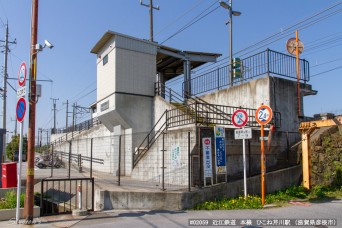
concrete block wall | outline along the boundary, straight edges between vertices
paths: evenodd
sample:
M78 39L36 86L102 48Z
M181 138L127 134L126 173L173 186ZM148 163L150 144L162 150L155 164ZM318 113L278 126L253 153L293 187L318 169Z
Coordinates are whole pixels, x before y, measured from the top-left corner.
M178 130L173 130L171 129L167 131L164 137L164 146L165 152L164 156L165 178L165 183L177 185L182 185L187 186L189 178L188 175L188 132L190 132L190 152L194 149L196 143L195 128L194 126L192 127L186 127L182 129ZM155 142L147 153L139 162L132 172L132 178L145 181L157 182L160 183L162 176L162 169L161 169L163 162L162 157L163 159L162 149L163 151L163 136L161 135L156 142ZM172 154L179 153L179 159L171 158ZM175 152L176 148L180 148L178 152Z
M114 145L118 145L118 136L115 136L111 133L102 125L100 125L88 131L85 131L81 134L75 137L71 142L71 153L75 155L81 154L82 156L91 157L91 139L93 139L93 158L104 159L104 164L93 163L93 170L112 173L116 173L118 165L118 148L115 148ZM65 142L54 146L54 151L58 152L61 151L65 153L69 153L69 149L70 145L69 142ZM83 161L82 166L90 169L90 161ZM67 158L63 158L63 162L67 162ZM74 159L73 164L78 164Z

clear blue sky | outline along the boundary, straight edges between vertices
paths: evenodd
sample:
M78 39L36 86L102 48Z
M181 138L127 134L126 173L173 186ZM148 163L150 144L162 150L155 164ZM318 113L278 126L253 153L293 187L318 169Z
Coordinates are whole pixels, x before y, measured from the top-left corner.
M38 70L37 79L52 79L53 83L42 82L43 88L43 96L37 104L37 110L36 129L41 128L47 129L53 127L52 102L50 98L58 98L57 105L57 127L65 127L65 107L64 102L68 99L70 103L77 101L79 105L87 107L96 100L96 56L90 53L91 48L108 29L114 31L145 39L149 39L149 15L148 8L141 6L138 0L62 0L48 1L39 1L39 16L38 41L43 45L45 38L56 46L51 50L47 49L38 54ZM305 98L305 114L311 116L316 113L327 112L342 113L342 105L339 93L342 85L342 57L342 6L341 1L288 0L284 1L266 0L234 0L233 5L234 10L243 12L240 17L234 17L234 53L260 41L289 27L335 4L340 3L337 7L320 14L327 19L320 19L305 26L299 30L300 39L304 42L305 48L302 57L310 61L311 67L310 72L312 77L309 83L318 91L318 95ZM154 11L154 27L155 41L161 43L206 9L211 6L207 12L214 11L171 39L164 43L165 45L184 50L220 53L226 58L228 51L228 31L225 23L228 17L227 11L219 6L218 0L154 0L154 4L160 6L160 11ZM8 70L9 77L16 77L21 61L26 61L29 65L31 9L31 0L0 0L0 39L5 40L5 29L4 24L9 23L10 41L16 39L18 44L10 46ZM8 97L7 122L8 130L13 131L15 115L16 93L8 86ZM294 37L295 32L293 28L291 33L286 35L277 41L255 51L262 51L268 47L274 50L286 53L285 43L288 38ZM12 80L11 84L16 90L18 81ZM3 66L4 56L0 56L0 65ZM28 121L28 114L26 120L26 126ZM148 4L148 0L143 1ZM0 105L2 111L2 101Z

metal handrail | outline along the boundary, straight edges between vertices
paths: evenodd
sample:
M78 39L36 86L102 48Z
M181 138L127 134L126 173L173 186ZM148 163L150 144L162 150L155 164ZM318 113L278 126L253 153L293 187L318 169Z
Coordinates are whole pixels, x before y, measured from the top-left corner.
M150 147L159 137L167 128L167 115L168 109L167 111L166 109L157 122L141 143L134 152L133 157L133 166L135 166L148 150ZM156 130L157 127L161 121L161 120L165 118L165 122L160 126L158 130Z
M248 81L260 76L267 74L270 75L293 79L297 79L296 68L296 57L268 49L241 60L241 76L239 79L235 79L234 82L239 82ZM191 79L190 78L191 88L191 96L202 94L210 91L219 90L228 87L231 83L228 78L230 73L229 69L231 69L230 64L205 73ZM300 71L300 81L305 83L310 80L309 69L309 62L304 59L300 59L301 70ZM183 81L182 89L184 92L184 86L190 81Z
M56 139L49 144L53 145L57 145L56 144L65 142L69 138L68 136L69 133L73 134L72 135L71 139L72 138L77 135L73 132L78 132L78 134L82 133L83 131L88 130L93 127L98 125L101 124L101 121L96 118L92 118L92 119L85 121L76 125L74 126L76 127L71 126L67 128L56 129L58 130L55 132L59 133L64 134L64 135Z

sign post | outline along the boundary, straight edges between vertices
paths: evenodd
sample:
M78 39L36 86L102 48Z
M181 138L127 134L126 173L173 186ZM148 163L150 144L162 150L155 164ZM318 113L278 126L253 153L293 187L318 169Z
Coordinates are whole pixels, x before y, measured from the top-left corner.
M27 71L25 62L23 62L20 67L18 77L18 83L20 87L17 92L18 99L16 107L16 115L17 119L20 123L20 132L19 147L19 151L18 162L19 164L17 168L18 169L17 176L17 195L16 216L16 222L18 225L19 221L20 215L19 209L20 211L20 206L21 184L21 177L22 161L23 139L23 123L26 111L26 101L24 97L26 93L25 83L26 81L26 75Z
M217 182L217 174L225 174L226 178L226 183L227 181L226 161L226 154L225 135L225 128L221 126L215 126L214 130L215 138L215 146L216 164L216 184Z
M261 144L261 189L262 201L262 205L266 204L265 203L265 182L266 164L266 159L264 149L264 139L265 141L264 134L264 125L268 124L271 120L273 115L272 109L268 106L262 104L257 110L255 114L256 121L261 125L261 132L260 136Z
M243 129L236 129L234 133L235 137L235 139L242 139L243 141L243 157L244 177L244 192L245 200L247 197L247 183L246 166L245 139L249 139L252 138L252 133L251 128L249 128L245 129L244 126L247 124L248 120L248 116L246 111L241 109L237 109L233 114L232 117L232 121L233 125L239 128L243 127L242 128Z
M211 185L213 185L212 159L212 146L211 139L210 137L208 138L204 138L202 139L203 157L204 176L204 185L206 188L206 178L209 177L211 178Z

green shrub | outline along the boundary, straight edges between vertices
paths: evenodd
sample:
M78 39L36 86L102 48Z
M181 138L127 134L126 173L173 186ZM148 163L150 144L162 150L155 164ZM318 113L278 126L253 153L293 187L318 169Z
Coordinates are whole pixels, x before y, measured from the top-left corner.
M199 204L194 207L195 210L212 210L247 209L256 209L263 208L262 201L260 196L254 196L248 195L246 199L242 196L231 198L206 202ZM265 202L267 204L275 204L279 206L286 203L290 200L299 199L297 198L303 199L308 197L310 191L301 186L292 186L282 191L279 191L266 195Z
M255 209L262 208L261 199L259 196L254 196L248 195L246 199L242 196L231 198L206 202L196 205L194 209L197 210L220 210L241 209Z
M328 188L324 186L320 185L316 185L318 186L314 186L311 192L311 194L310 198L317 198L319 199L324 198L326 197L326 193L328 190Z
M5 197L4 199L0 201L0 209L11 209L16 208L17 200L17 195L15 191L8 191L10 192L6 192ZM20 196L20 207L24 207L25 194L23 192Z

